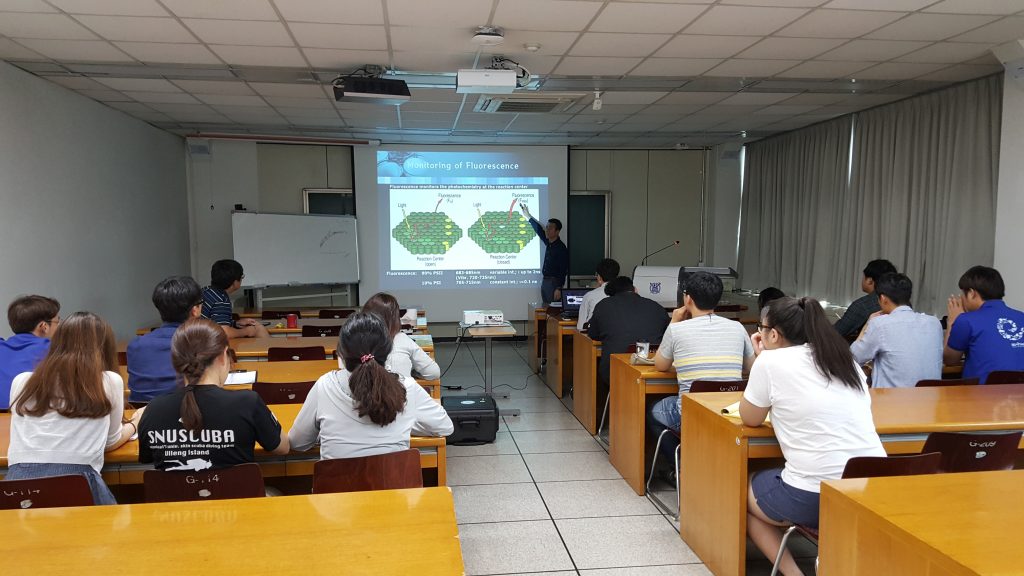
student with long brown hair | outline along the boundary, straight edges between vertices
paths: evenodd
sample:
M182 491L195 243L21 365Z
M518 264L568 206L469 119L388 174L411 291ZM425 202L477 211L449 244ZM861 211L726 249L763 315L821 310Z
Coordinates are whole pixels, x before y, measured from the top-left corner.
M398 300L393 296L386 293L377 293L369 298L362 307L363 312L376 314L385 322L392 340L392 349L385 364L386 369L406 377L417 377L429 380L440 379L441 371L437 363L414 341L408 336L401 332L400 310Z
M171 341L171 362L180 379L180 386L172 393L152 399L139 426L140 438L139 460L144 463L153 462L155 467L162 470L198 470L223 468L255 461L254 448L257 442L271 454L282 455L289 452L288 436L257 393L248 390L224 391L223 386L231 369L231 362L227 336L222 328L210 320L195 318L186 321L175 331Z
M48 353L33 371L20 374L12 381L11 394L12 411L7 480L16 480L74 474L86 476L96 504L117 504L101 476L105 452L117 449L136 433L141 411L137 411L130 421L122 423L124 412L124 383L118 372L116 342L110 325L91 312L76 312L63 321L52 337Z
M810 298L781 298L773 301L763 310L757 332L751 338L756 357L740 407L743 423L748 426L760 426L771 411L771 423L785 459L785 467L760 471L751 477L748 496L748 535L768 558L775 558L783 536L780 528L794 523L814 527L818 525L820 481L840 478L848 459L860 456L886 456L873 424L870 399L864 374L856 363L844 339L828 322L818 301ZM779 565L783 575L802 574L791 554L787 551Z
M330 372L321 377L312 388L289 433L292 449L302 451L307 450L319 442L321 459L335 459L376 455L408 449L411 434L426 436L445 436L454 432L453 424L444 409L413 379L390 372L384 366L393 345L387 327L377 315L361 312L351 316L342 328L338 349L345 369Z

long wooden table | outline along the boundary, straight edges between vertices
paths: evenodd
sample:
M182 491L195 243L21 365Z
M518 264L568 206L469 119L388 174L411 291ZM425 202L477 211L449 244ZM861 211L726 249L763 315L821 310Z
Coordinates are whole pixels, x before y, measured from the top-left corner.
M748 476L751 470L768 459L781 459L782 453L770 425L752 428L721 414L721 409L741 399L742 392L683 394L682 407L682 433L680 469L680 535L712 572L720 576L743 575L745 570L746 529ZM929 433L940 431L1024 431L1024 385L988 385L923 388L871 389L874 424L888 454L919 453Z
M601 355L601 343L592 339L584 332L575 331L572 336L572 351L573 413L591 435L597 434L598 421L604 405L598 405L597 394L597 385L598 365Z
M1024 569L1024 550L1019 539L1024 527L1024 470L1011 471L933 475L829 481L822 484L819 558L821 574L898 574L902 576L950 576L1020 574Z
M301 318L318 318L321 310L348 310L359 311L361 307L332 306L328 307L266 307L262 309L246 308L242 309L238 312L239 318L254 318L261 319L263 311L285 312L298 311ZM415 308L418 316L422 317L426 315L426 311L424 307L411 306L402 308Z
M448 487L189 502L0 511L6 574L67 575L92 567L123 565L127 554L144 563L133 570L150 575L187 576L213 574L290 575L320 574L457 576L465 573L452 496Z
M647 413L646 402L649 395L655 397L678 394L679 389L675 372L660 372L652 366L630 364L630 354L612 354L610 366L610 391L609 424L610 461L638 496L645 494L646 449L646 421Z
M548 315L546 322L546 363L544 379L547 385L559 399L564 395L564 382L572 377L571 335L576 332L576 320L564 320L559 316Z
M337 337L314 337L288 336L286 337L252 338L236 338L229 341L230 347L235 350L237 358L249 360L265 360L270 347L299 347L322 346L325 351L325 358L332 358L339 342ZM119 361L125 361L128 342L122 341L118 343ZM427 342L419 342L422 349L429 354L433 355L434 349L432 341Z
M138 463L139 445L138 440L128 442L116 450L106 453L102 475L108 485L142 483L143 472L152 468L151 464ZM306 452L293 452L283 456L270 455L257 444L255 448L255 455L265 477L298 476L308 476L312 474L313 466L320 459L318 447ZM421 468L437 468L438 486L446 484L446 443L444 437L419 437L413 436L409 446L421 450ZM0 475L6 472L8 464L7 457L10 440L10 413L0 414ZM282 404L269 406L284 430L291 430L302 404Z

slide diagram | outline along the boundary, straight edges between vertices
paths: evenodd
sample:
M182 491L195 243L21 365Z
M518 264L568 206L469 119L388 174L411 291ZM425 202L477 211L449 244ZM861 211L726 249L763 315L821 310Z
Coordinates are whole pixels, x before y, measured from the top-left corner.
M445 254L463 235L462 229L457 225L443 212L413 212L406 215L403 210L404 219L392 231L392 237L413 254Z

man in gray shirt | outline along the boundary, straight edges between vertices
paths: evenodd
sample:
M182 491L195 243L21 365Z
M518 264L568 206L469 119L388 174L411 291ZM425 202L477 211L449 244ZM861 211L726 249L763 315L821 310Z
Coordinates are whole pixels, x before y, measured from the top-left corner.
M872 386L876 388L913 387L920 380L941 378L943 343L943 332L940 322L936 317L914 311L910 306L912 291L912 282L905 274L886 273L874 284L881 311L873 314L851 347L851 351L856 361L861 364L873 361Z

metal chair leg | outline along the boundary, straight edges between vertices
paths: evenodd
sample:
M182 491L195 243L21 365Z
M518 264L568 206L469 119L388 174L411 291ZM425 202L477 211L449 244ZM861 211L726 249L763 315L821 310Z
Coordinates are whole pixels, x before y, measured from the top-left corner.
M786 550L787 542L790 537L798 528L794 525L788 528L785 533L780 544L780 547L772 568L771 576L776 576L778 573L781 560Z
M650 491L651 484L656 467L663 438L668 431L667 429L662 431L658 438L655 449L655 453L652 459L652 463L646 486L646 492L649 493Z
M610 403L610 392L606 399L606 401L596 436L600 439L603 430L607 415Z
M675 448L675 478L676 500L676 507L673 515L675 520L679 521L680 501L680 464L680 455L681 443Z

